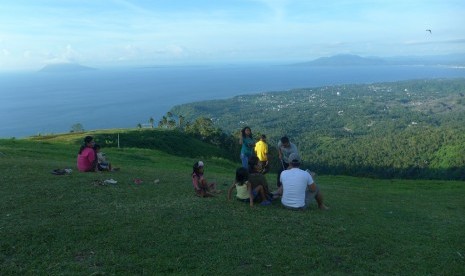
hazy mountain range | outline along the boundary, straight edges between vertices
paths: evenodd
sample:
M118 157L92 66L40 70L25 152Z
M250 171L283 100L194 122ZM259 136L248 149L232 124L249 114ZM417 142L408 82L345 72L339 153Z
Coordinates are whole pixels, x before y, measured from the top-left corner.
M465 66L465 54L444 55L430 56L411 56L389 57L375 57L377 56L363 57L358 55L346 54L340 54L328 57L321 57L311 61L302 62L291 64L293 66L374 66L393 65L426 66L457 66L461 67ZM85 66L75 63L58 63L54 64L49 64L40 69L39 72L77 72L81 71L98 70L95 68Z
M436 66L440 65L449 66L465 66L465 54L446 55L430 56L413 56L391 57L387 57L383 58L379 57L364 57L356 55L346 54L341 54L328 57L322 57L311 61L292 64L296 66L366 66L389 65L411 65Z
M64 72L62 73L69 72L74 72L87 71L96 70L98 69L86 66L85 66L74 63L58 63L54 64L49 64L40 69L39 72Z

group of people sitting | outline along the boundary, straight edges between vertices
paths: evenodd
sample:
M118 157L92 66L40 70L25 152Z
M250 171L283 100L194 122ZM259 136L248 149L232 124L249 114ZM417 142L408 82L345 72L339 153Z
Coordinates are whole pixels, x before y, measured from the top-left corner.
M295 145L291 143L287 137L283 137L278 144L279 159L280 159L282 166L278 174L277 186L277 190L271 192L265 175L269 167L268 160L263 161L259 159L260 154L249 156L243 166L237 169L235 179L229 188L227 198L231 200L233 191L236 190L236 199L240 201L248 203L252 208L256 202L262 205L270 205L276 198L281 198L281 202L284 207L295 210L302 210L307 208L313 200L316 200L320 209L324 210L328 209L323 202L323 197L311 174L307 171L300 169L301 159L298 153ZM77 167L79 171L84 172L109 171L115 170L107 160L104 153L100 151L100 146L95 143L92 136L86 136L77 156ZM193 165L192 182L194 189L196 195L200 197L211 197L222 192L217 187L216 183L207 181L204 175L204 162L198 161ZM263 134L260 140L267 152L266 138Z
M236 190L235 198L239 201L248 203L252 208L256 202L261 205L270 205L273 200L281 198L281 204L286 208L294 210L303 210L309 207L315 199L320 210L327 210L328 208L323 202L323 196L309 171L304 170L300 168L301 163L301 159L294 144L290 143L288 137L283 137L278 145L279 156L282 166L278 175L277 190L271 192L269 188L267 180L264 174L268 171L264 169L263 163L256 155L252 155L246 160L247 168L243 167L237 168L235 180L229 188L227 198L231 201L233 191ZM201 161L194 163L192 176L193 184L196 195L203 197L208 197L213 196L217 191L216 183L206 181L204 174L204 163Z
M80 147L77 158L77 167L79 171L84 172L109 171L117 170L116 168L112 168L111 164L106 159L105 153L101 152L101 148L97 143L96 145L92 136L86 136L84 139L84 143Z

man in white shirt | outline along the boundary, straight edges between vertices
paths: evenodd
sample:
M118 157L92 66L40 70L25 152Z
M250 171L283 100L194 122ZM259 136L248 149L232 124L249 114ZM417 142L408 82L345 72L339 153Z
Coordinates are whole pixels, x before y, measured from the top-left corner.
M313 200L316 199L319 209L324 210L328 209L323 202L323 197L312 177L308 172L299 168L301 161L300 156L296 153L291 153L289 156L289 168L281 173L280 180L282 184L282 196L281 201L284 207L291 209L298 210L306 209Z
M291 143L288 137L284 135L280 140L277 147L278 151L278 156L280 160L281 164L281 168L280 166L279 169L277 176L277 188L281 187L280 175L282 171L288 169L289 165L289 158L290 154L294 153L298 154L298 150L295 144Z

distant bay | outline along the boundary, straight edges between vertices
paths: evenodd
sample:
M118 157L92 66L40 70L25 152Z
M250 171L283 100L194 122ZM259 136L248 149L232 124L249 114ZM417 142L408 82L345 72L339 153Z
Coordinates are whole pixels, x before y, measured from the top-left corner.
M113 128L134 128L138 123L146 124L151 116L157 121L174 105L204 100L229 98L237 95L341 84L388 82L415 79L448 78L465 77L465 68L460 68L437 66L365 66L343 67L321 67L256 65L258 66L199 66L177 67L159 67L86 71L70 73L0 73L0 138L23 137L34 135L69 132L73 124L81 123L85 130Z

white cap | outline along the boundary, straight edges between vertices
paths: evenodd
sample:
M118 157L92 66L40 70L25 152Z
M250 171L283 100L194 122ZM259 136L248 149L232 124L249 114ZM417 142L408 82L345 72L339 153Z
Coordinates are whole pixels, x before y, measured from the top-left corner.
M203 167L204 165L205 164L201 161L198 161L197 165L199 166L197 167Z

